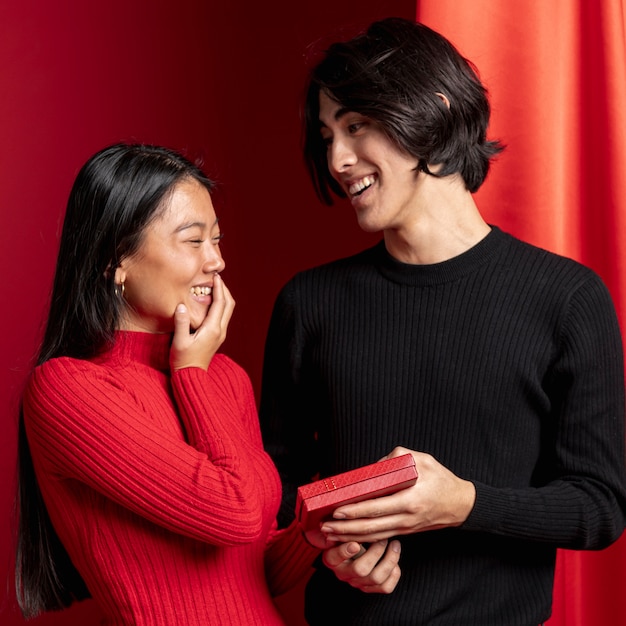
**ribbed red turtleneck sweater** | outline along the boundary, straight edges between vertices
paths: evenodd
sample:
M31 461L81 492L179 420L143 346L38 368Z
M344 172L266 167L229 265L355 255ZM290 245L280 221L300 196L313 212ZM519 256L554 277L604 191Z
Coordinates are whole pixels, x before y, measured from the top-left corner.
M39 483L54 527L104 615L106 625L273 625L284 624L271 599L297 581L306 571L317 553L303 542L296 526L276 533L274 520L280 499L280 483L273 463L263 449L252 388L244 371L224 355L215 355L207 372L198 368L189 368L170 374L168 365L171 336L121 332L110 352L89 361L66 358L52 359L35 370L24 396L24 413L28 437Z

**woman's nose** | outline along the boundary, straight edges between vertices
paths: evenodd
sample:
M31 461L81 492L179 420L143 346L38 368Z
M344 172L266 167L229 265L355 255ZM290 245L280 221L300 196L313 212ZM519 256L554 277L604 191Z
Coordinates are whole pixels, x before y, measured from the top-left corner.
M225 262L221 254L219 247L213 244L208 248L207 257L203 265L203 271L206 273L218 273L224 270L225 266Z

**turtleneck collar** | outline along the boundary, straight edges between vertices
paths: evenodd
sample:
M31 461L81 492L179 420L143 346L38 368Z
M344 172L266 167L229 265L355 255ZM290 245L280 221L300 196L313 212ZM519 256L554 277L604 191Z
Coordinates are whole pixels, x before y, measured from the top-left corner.
M156 334L144 332L128 331L116 331L115 336L115 343L110 350L95 359L96 361L101 359L109 361L116 360L121 363L136 362L163 372L169 372L169 357L172 334Z
M491 225L491 231L480 241L474 246L465 252L448 260L439 263L424 265L406 264L395 259L388 252L383 241L373 248L376 264L381 274L387 279L400 284L421 287L436 285L454 281L474 271L493 257L505 242L507 235L497 227Z

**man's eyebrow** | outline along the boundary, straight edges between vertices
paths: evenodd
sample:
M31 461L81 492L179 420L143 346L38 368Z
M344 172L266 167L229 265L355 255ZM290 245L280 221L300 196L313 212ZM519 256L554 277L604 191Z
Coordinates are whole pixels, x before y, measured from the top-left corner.
M336 110L333 116L333 117L335 121L339 121L342 117L351 112L351 110L345 107L341 107ZM321 119L319 120L320 124L320 128L322 127L326 127L326 125Z

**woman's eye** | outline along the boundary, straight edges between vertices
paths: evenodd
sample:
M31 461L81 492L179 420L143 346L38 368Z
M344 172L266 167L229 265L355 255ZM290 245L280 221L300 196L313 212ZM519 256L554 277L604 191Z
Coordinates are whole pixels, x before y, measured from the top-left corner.
M223 239L224 235L223 233L219 233L219 234L213 237L212 238L213 243L218 243Z
M348 130L350 134L353 134L359 131L364 126L364 122L356 122L349 125L348 126Z

